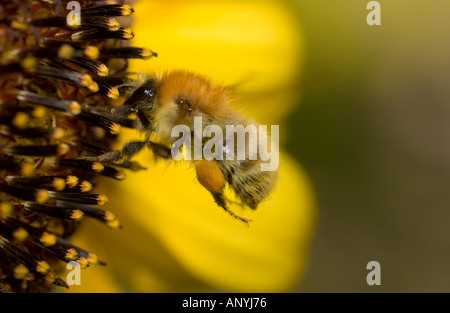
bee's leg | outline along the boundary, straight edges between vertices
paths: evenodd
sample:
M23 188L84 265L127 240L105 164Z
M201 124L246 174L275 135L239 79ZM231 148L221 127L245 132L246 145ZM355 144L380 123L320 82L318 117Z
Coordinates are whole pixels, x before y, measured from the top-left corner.
M151 141L147 141L147 146L152 150L154 157L158 158L167 159L165 160L172 158L171 149L161 144L156 143Z
M93 157L88 157L82 158L90 161L119 163L122 159L129 159L141 151L146 146L150 148L153 152L156 157L160 157L166 159L171 158L171 150L165 146L151 141L134 141L125 144L121 150L111 151L101 155Z
M151 128L151 123L147 116L141 110L137 110L137 116L142 125L143 128L147 130L150 130Z
M237 219L240 220L248 225L251 220L249 219L247 219L237 215L231 210L227 207L225 199L223 193L219 193L221 194L212 194L214 199L216 203L232 216Z
M244 209L246 208L246 206L243 202L239 201L235 201L230 199L224 195L223 198L226 203L233 204L237 205Z
M144 129L148 130L148 131L152 129L150 120L149 119L143 111L133 107L134 106L128 105L123 105L118 107L111 110L111 113L121 117L126 117L133 113L136 114L139 121Z
M97 156L87 157L80 157L83 159L90 161L100 162L113 163L120 163L124 159L128 159L138 153L142 148L146 146L147 142L134 141L125 144L121 150L116 150L107 152L103 154Z
M204 159L195 162L195 166L196 170L197 178L201 185L207 189L213 196L216 203L232 216L237 219L242 221L248 225L250 220L237 215L227 207L223 192L225 185L225 178L216 161L213 160L209 161Z

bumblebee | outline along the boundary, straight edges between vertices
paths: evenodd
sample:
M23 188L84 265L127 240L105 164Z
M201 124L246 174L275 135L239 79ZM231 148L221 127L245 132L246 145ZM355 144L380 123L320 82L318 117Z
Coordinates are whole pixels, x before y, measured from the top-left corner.
M202 118L202 131L210 125L215 125L225 133L229 125L258 126L256 122L241 115L231 104L230 91L226 88L197 73L179 70L167 72L142 79L132 90L123 105L112 109L111 113L120 117L125 117L134 114L136 118L134 128L141 132L146 134L146 140L126 143L121 150L109 152L93 158L97 161L104 162L114 162L131 158L145 147L150 148L157 159L173 160L173 146L179 138L173 135L172 129L178 125L186 125L190 132L191 151L196 150L195 143L199 141L195 136L195 118ZM255 210L260 202L266 198L273 189L276 183L278 174L276 170L264 171L261 166L268 162L249 149L245 149L244 157L240 159L228 157L236 154L237 147L229 147L224 139L223 144L216 146L215 154L223 157L213 159L209 158L190 158L195 168L197 178L201 185L211 193L216 203L232 216L248 224L250 220L239 216L229 209L228 204L233 202L225 198L224 191L227 184L231 187L242 205ZM267 148L276 149L271 141L259 140L257 149ZM203 149L209 141L203 137L200 141ZM245 146L250 149L250 143L246 139ZM260 130L257 135L268 135ZM159 138L152 141L148 138Z

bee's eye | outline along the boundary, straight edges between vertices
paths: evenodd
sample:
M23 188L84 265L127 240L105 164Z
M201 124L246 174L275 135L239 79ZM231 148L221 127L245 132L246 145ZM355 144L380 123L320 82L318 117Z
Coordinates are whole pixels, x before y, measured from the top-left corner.
M176 103L182 108L187 111L189 115L192 113L192 106L190 100L184 97L179 97L178 99L177 97Z

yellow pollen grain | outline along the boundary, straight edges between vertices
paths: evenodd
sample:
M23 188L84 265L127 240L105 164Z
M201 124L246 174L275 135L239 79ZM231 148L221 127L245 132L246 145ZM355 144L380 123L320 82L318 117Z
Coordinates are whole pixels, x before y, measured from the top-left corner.
M45 261L39 261L37 262L36 271L42 274L47 273L50 269L50 268L49 264Z
M94 265L97 264L98 264L98 259L97 255L93 254L94 253L89 253L87 257L87 259L89 263Z
M18 20L13 20L11 23L11 27L14 29L25 31L27 30L27 25L25 23L17 21Z
M13 232L13 236L18 242L22 242L27 238L29 234L28 233L24 228L20 227Z
M127 16L133 13L133 10L131 6L126 4L122 6L122 12L121 12L123 16Z
M125 39L129 39L133 38L134 34L132 32L130 28L126 28L124 29L123 30L123 38Z
M32 57L25 57L20 63L22 68L26 71L33 71L35 70L37 65L37 61L36 58Z
M36 202L40 203L41 204L47 202L49 198L49 193L48 191L44 189L41 189L37 191L36 196Z
M59 127L53 130L53 138L57 139L61 139L62 138L66 135L65 130Z
M84 54L89 58L94 59L98 58L99 54L99 49L97 47L93 46L86 46L84 50Z
M78 252L73 248L69 248L66 252L65 257L69 260L76 260L78 256Z
M57 240L55 235L53 234L47 233L49 232L44 232L40 238L40 242L45 246L51 246L55 244Z
M108 199L106 195L101 194L97 196L97 201L98 205L103 205L108 202Z
M67 44L63 44L58 50L58 57L62 59L68 59L72 58L73 54L75 50L71 45Z
M46 114L46 109L42 106L38 106L36 107L35 107L32 113L33 117L38 118L43 118Z
M108 128L110 129L110 133L113 134L118 134L120 132L121 128L121 126L119 124L115 123L114 123Z
M12 121L12 124L17 127L19 128L23 128L26 127L30 119L29 115L23 112L18 112L14 117Z
M141 57L145 59L150 58L152 55L153 57L153 53L150 49L146 48L143 48L140 54Z
M84 181L80 183L80 186L81 192L89 192L93 187L91 183L87 181Z
M21 166L21 175L26 176L31 176L34 172L35 171L35 167L33 163L28 162L24 162Z
M86 87L93 92L97 92L99 89L99 87L97 83L93 80L91 76L87 74L83 74L80 81L81 85L82 85Z
M97 75L102 76L108 76L109 74L109 68L104 64L100 64L98 67L97 71L98 71Z
M106 212L105 212L104 216L104 220L107 221L112 221L116 219L115 215L112 213L108 211Z
M109 227L113 229L116 229L120 227L120 223L118 219L115 219L111 221L107 221L106 224Z
M52 184L55 190L56 190L60 191L65 189L66 185L66 183L64 179L60 178L54 178Z
M60 156L64 155L68 153L70 149L69 145L62 143L63 144L59 144L58 147L57 152L59 156Z
M118 88L114 87L110 87L110 88L107 93L107 96L112 99L118 99L120 95L119 92Z
M80 210L76 209L78 210L73 210L73 212L71 214L71 219L78 221L79 220L84 216L84 213Z
M14 269L14 277L17 279L24 279L28 276L30 271L29 270L25 265L22 264L18 264Z
M1 60L2 58L3 63L13 63L19 61L20 59L19 55L20 51L19 49L13 49L9 50L3 51L0 55ZM0 30L0 35L5 34L5 32L1 31Z
M46 272L45 279L46 281L50 283L53 283L56 279L56 275L52 272L48 272L47 274Z
M77 259L77 261L80 265L80 268L84 269L85 268L89 265L89 264L88 260L84 257L81 257Z
M2 217L10 215L12 212L13 208L11 204L11 203L5 201L0 203L0 216L2 216Z
M108 18L107 24L110 31L116 31L120 29L120 25L118 21L116 19L112 18L110 18L109 20Z
M66 177L66 181L67 185L71 188L73 188L78 185L79 180L78 177L71 175L70 175Z
M69 109L70 113L76 115L82 112L82 106L76 101L72 101L69 105Z
M96 172L100 172L104 170L104 166L100 163L98 162L94 162L92 165L92 170Z

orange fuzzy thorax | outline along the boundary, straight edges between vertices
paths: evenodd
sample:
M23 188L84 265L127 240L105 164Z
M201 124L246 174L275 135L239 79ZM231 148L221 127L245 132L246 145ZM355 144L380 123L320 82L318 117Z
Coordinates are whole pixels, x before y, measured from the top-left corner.
M214 83L210 80L199 74L183 71L175 71L171 72L168 72L161 75L158 84L159 101L161 106L172 105L178 97L183 97L189 99L193 110L197 109L208 115L220 118L229 116L231 107L229 103L228 90L222 86Z

